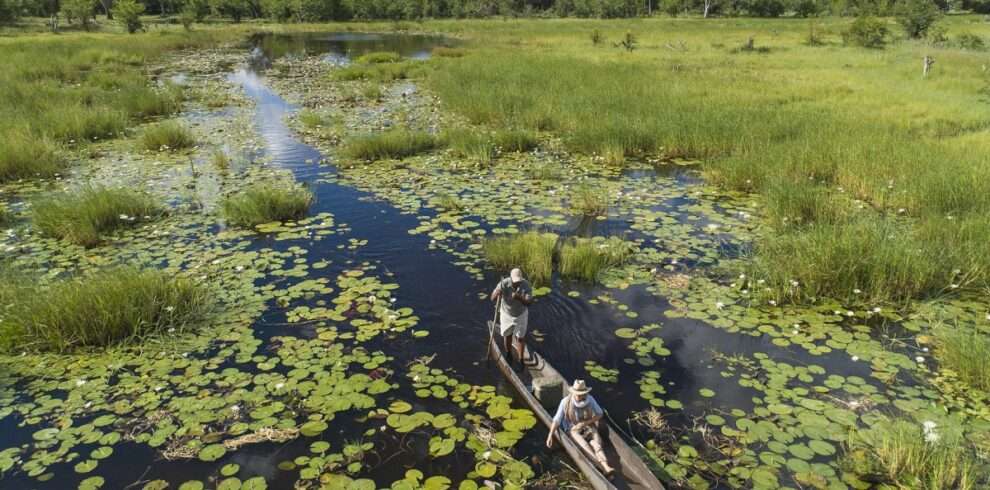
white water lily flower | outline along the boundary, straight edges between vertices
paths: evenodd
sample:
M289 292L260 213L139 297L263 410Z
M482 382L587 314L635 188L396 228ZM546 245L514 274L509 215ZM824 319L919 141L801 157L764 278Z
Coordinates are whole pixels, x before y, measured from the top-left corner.
M174 311L175 309L175 307L173 306L167 306L165 309L165 311L170 313Z
M124 214L120 214L118 219L125 220L129 219L128 215Z
M929 349L928 347L924 347L922 350L927 353L928 351L929 353Z
M282 382L275 384L275 389L278 390L282 389L284 387L284 383L280 383Z
M924 357L920 356L916 356L915 360L919 363L924 363L925 359Z
M415 382L419 382L420 378L417 374L415 377L414 375L413 381Z
M236 265L235 270L239 272L242 271L243 271L244 267L242 266L237 266Z
M883 310L879 307L874 307L872 310L873 313L879 313Z
M236 413L240 411L240 407L238 405L234 405L230 407L230 410Z
M724 308L725 304L722 302L716 302L715 306L718 310L722 310Z
M76 379L75 385L78 387L83 386L88 381L81 379L77 380Z
M859 361L859 357L855 355L851 357L851 360L855 362Z
M853 290L854 294L861 294L862 292L859 288Z
M87 402L84 406L84 408L88 409L89 408L92 406L92 402Z
M768 303L772 306L776 306L776 304L777 304L775 300L769 300Z
M936 430L937 424L934 422L929 420L923 422L923 430L925 441L928 443L934 443L938 441L940 437Z
M855 315L853 311L850 310L846 312L846 316L849 317L851 317Z

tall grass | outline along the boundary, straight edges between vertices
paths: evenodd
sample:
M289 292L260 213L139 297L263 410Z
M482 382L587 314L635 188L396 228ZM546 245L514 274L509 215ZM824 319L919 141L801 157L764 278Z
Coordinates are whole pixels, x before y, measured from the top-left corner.
M384 132L355 137L345 142L341 152L347 158L358 160L376 161L386 159L396 159L414 155L432 150L438 146L437 139L431 134L420 131L398 130L392 130Z
M603 215L608 211L608 188L598 188L587 185L579 185L572 190L570 198L570 206L574 213L592 216Z
M603 272L610 268L624 264L635 251L635 245L616 237L610 237L606 239L602 237L597 237L592 239L576 238L569 240L562 245L560 252L560 269L561 277L589 282L595 282Z
M0 318L0 349L8 352L43 351L65 352L84 347L101 347L130 342L152 335L175 329L180 332L194 326L205 318L211 309L210 295L206 289L193 281L155 270L144 270L120 267L60 281L48 286L41 286L35 281L24 278L0 281L0 300L4 313Z
M645 21L635 34L644 48L618 56L612 51L582 49L588 29L594 27L618 35L619 26L607 23L517 25L512 29L484 23L477 45L463 57L433 60L440 68L429 73L428 81L445 105L474 123L494 127L515 127L556 132L571 151L602 156L606 164L641 155L702 160L706 179L728 190L760 193L765 198L769 228L758 240L756 260L774 271L774 294L800 301L824 297L847 298L851 289L871 289L869 298L880 301L939 295L952 280L945 272L961 269L972 287L990 287L990 254L975 252L990 236L979 234L990 208L990 143L985 134L986 115L975 109L986 82L980 57L961 50L942 51L961 71L955 76L922 81L904 59L920 59L922 48L911 44L896 45L888 57L855 47L829 53L806 45L804 29L776 21L712 22L681 19L674 21ZM743 56L725 48L745 41L754 30L774 29L773 56ZM692 49L663 51L663 57L648 45L662 46L674 38ZM791 280L808 287L793 295ZM853 273L846 280L838 270ZM841 28L847 21L830 21ZM823 42L838 42L835 35Z
M4 141L0 148L0 183L20 179L38 177L45 178L55 176L64 168L65 161L49 138L35 136L24 130L10 130L0 133L0 141Z
M299 219L305 216L314 199L313 195L308 189L294 184L289 186L279 187L268 184L256 184L224 200L222 204L222 211L227 222L233 226L249 228L266 223Z
M74 191L43 198L33 203L31 207L31 216L34 227L43 234L87 247L97 245L105 235L119 229L127 227L159 217L163 212L161 206L149 195L126 188L111 188L90 186Z
M0 202L0 227L6 227L12 223L14 218L13 214L7 207L4 203Z
M152 151L175 151L193 147L196 143L195 138L190 130L185 126L180 123L170 121L157 124L148 128L143 132L140 143L145 150Z
M934 331L937 343L934 353L940 367L952 370L958 375L959 379L974 389L990 393L990 334L963 325L943 325Z
M61 171L64 163L57 150L59 146L76 147L93 141L119 137L129 125L148 117L169 114L179 110L183 97L178 87L156 87L147 77L143 65L174 49L213 44L243 35L243 28L230 28L222 30L215 29L186 33L179 30L157 30L153 33L131 35L82 33L17 35L0 39L0 105L0 181L33 177L49 177Z
M495 268L506 273L513 268L517 267L522 269L527 278L536 286L549 284L552 274L554 252L558 238L556 234L527 231L507 236L485 239L482 245L485 257Z
M923 424L907 419L882 420L870 429L853 433L842 461L842 466L862 479L890 485L896 488L908 488L922 490L940 490L945 489L968 490L986 487L987 476L976 459L963 434L963 429L953 422L937 424L926 430Z
M361 80L379 82L388 82L416 77L423 72L423 63L418 61L400 61L398 62L361 64L363 63L356 63L336 69L331 72L331 77L336 80L343 81L352 81Z
M391 63L395 63L402 60L402 56L394 52L371 52L360 56L354 60L354 63L359 64L370 64Z

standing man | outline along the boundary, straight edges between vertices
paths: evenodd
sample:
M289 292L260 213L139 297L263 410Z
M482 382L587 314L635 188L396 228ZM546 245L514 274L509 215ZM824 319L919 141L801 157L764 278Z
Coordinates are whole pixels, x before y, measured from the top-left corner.
M510 363L512 362L512 351L515 351L522 367L525 363L525 338L528 326L528 308L532 303L533 299L531 285L524 279L522 271L518 268L514 268L510 273L510 277L499 282L491 295L492 302L501 299L500 318L500 330L503 337L506 355ZM516 349L511 349L514 342Z
M603 449L602 440L599 430L599 423L605 413L590 394L591 388L586 386L585 381L579 379L569 388L570 394L562 399L555 414L546 443L548 448L552 447L554 437L559 427L568 435L587 453L594 456L607 477L615 471L609 464Z

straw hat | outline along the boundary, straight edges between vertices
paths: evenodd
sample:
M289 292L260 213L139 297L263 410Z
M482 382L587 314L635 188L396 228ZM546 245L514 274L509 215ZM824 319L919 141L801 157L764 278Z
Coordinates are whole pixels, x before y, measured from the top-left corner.
M523 280L523 274L520 268L515 268L511 270L510 275L511 281L515 283L515 282L519 282Z
M574 381L573 385L570 389L571 394L580 395L589 393L591 390L591 388L587 386L584 380L580 379Z

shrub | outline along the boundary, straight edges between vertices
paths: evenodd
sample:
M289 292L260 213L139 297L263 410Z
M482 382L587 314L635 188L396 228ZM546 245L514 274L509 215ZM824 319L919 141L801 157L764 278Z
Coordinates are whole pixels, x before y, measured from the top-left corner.
M24 131L10 131L0 134L0 141L4 141L0 148L0 183L19 179L37 177L45 178L54 176L64 168L65 162L57 150L55 145L46 138L35 137Z
M533 285L538 286L548 284L552 275L552 262L558 236L552 233L544 233L529 231L508 236L485 239L482 246L485 257L497 270L506 271L516 267L521 268Z
M560 254L560 271L562 277L589 282L595 282L601 274L609 268L621 265L635 252L635 245L616 237L605 238L601 237L590 239L577 238L568 241L562 246Z
M778 17L783 14L786 8L785 4L780 0L750 0L746 6L746 10L752 15L759 17Z
M145 130L141 139L141 146L145 149L151 151L174 151L189 148L195 145L195 140L190 130L178 123L174 122L165 122L150 127Z
M159 217L163 214L163 210L150 195L125 188L86 187L79 190L41 199L31 205L33 226L42 234L87 247L97 245L105 234Z
M156 270L142 270L120 267L60 281L48 286L41 286L34 280L0 280L0 301L4 314L0 319L0 349L10 352L33 351L67 352L82 347L97 346L102 347L131 342L152 335L176 329L180 333L206 319L212 307L208 291L194 281Z
M293 184L287 187L278 187L268 184L256 184L224 200L222 204L223 215L230 225L245 228L249 228L266 223L299 219L305 216L314 199L313 195L308 189Z
M374 161L385 159L395 159L410 156L431 150L437 147L437 139L428 133L420 131L396 130L391 130L386 132L356 137L346 142L341 152L344 156L351 159Z
M607 188L596 188L589 185L579 185L571 192L570 206L574 213L592 216L606 214L608 207L608 192Z
M915 39L925 38L924 37L940 18L941 14L936 5L932 0L905 0L897 4L897 17L898 21L904 29L908 37Z
M843 39L845 43L868 48L883 48L886 44L889 31L883 21L873 17L865 16L860 16L855 19L848 29L843 34Z
M112 13L115 19L122 23L127 31L132 34L144 28L140 17L145 9L145 5L134 0L117 0L112 9Z
M186 31L191 31L193 25L196 21L196 13L193 9L186 7L180 12L179 16L179 20L181 24Z
M982 487L986 482L986 476L981 474L980 467L964 436L962 426L952 418L942 422L926 421L919 423L912 420L900 418L880 420L869 429L857 431L850 436L846 451L841 461L842 467L863 480L889 485L895 488L908 488L922 490L938 490L943 489L970 490Z
M965 32L958 35L953 42L954 46L963 49L981 51L986 49L986 42L981 36Z

